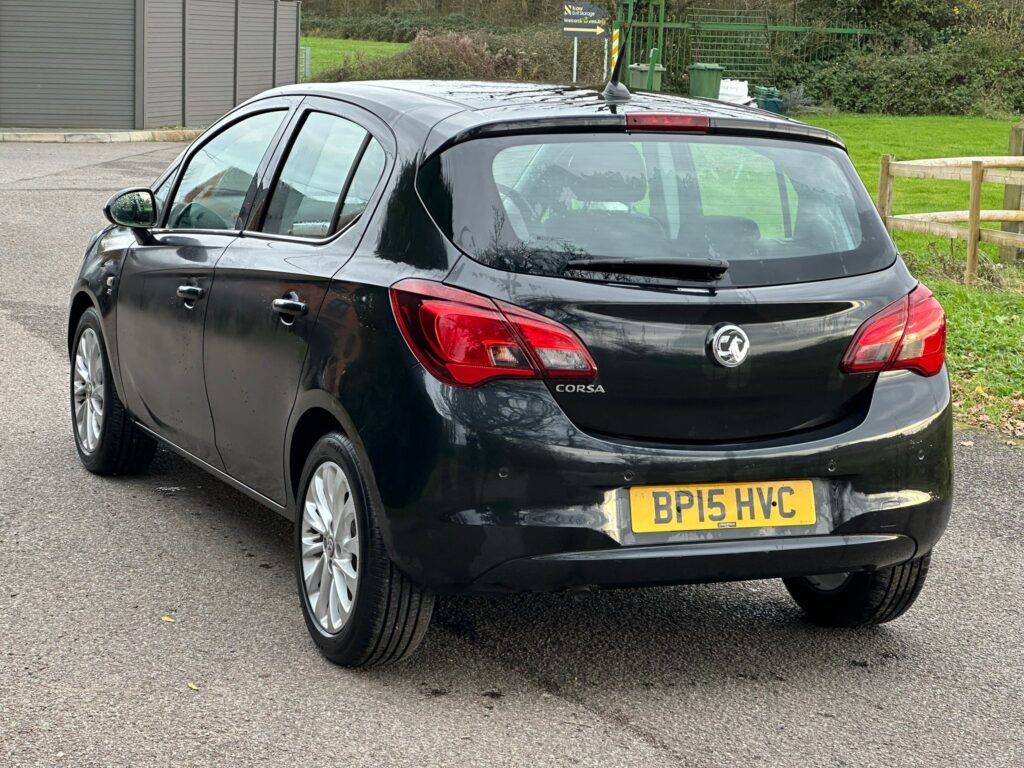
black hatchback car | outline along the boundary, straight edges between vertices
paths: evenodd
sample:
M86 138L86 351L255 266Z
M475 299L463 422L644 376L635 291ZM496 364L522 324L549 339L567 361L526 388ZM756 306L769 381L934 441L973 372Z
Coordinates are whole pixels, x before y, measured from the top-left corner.
M944 359L946 316L930 292L907 272L836 135L774 115L709 101L641 95L616 109L590 90L489 83L378 82L290 87L256 97L217 122L148 189L128 190L112 198L105 211L112 224L91 241L71 301L68 335L74 432L82 462L96 474L143 471L160 443L295 522L295 560L302 610L315 643L332 662L363 666L401 659L420 643L438 592L584 589L780 577L811 621L836 627L893 620L916 599L951 507L951 399Z

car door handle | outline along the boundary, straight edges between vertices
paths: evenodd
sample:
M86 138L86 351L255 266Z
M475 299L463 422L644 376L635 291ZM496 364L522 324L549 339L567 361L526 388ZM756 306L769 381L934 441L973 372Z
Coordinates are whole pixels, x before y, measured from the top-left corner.
M191 285L182 285L177 288L177 296L187 302L193 302L201 299L204 297L205 293L204 289L200 287Z
M273 311L283 315L296 316L307 314L308 308L306 304L296 299L286 298L279 298L272 301L272 307Z

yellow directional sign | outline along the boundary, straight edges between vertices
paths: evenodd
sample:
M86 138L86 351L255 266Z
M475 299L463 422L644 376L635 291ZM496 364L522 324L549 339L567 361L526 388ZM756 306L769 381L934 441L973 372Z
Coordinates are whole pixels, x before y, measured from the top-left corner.
M608 36L608 21L609 16L607 10L588 2L579 3L565 3L563 7L562 28L562 35L567 37L596 39Z

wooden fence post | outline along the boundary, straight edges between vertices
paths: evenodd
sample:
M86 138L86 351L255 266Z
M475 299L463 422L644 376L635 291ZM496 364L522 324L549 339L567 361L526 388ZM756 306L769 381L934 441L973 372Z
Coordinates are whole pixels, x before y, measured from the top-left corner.
M894 159L894 155L889 154L881 156L881 160L877 207L884 224L887 228L889 224L888 219L892 212L892 202L893 196L892 179L890 165Z
M1022 186L1006 185L1004 189L1004 195L1003 210L1022 210ZM1024 121L1011 128L1009 147L1009 155L1014 156L1024 156ZM1001 263L1016 263L1019 252L1017 248L1010 246L1004 246L1000 248L999 257ZM1024 232L1024 228L1020 223L1004 222L1001 229L1007 232Z
M977 277L978 269L978 247L980 239L980 216L982 187L985 173L984 162L976 160L971 162L970 203L969 210L968 231L967 264L965 280L966 284L970 285L974 283Z

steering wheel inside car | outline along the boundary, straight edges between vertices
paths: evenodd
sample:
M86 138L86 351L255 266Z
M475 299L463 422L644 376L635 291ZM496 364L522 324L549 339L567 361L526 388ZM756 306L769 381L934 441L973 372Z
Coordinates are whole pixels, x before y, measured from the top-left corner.
M515 210L508 210L510 216L518 216L521 220L527 232L534 232L536 227L540 222L538 215L533 209L531 205L524 195L513 188L504 184L496 183L496 186L502 198L511 201ZM518 229L514 225L512 229Z
M190 202L181 209L174 218L174 228L224 230L234 229L234 224L227 222L210 208L198 202Z

